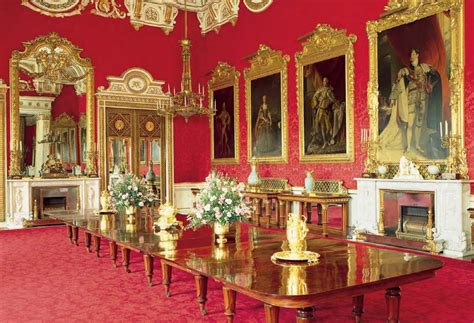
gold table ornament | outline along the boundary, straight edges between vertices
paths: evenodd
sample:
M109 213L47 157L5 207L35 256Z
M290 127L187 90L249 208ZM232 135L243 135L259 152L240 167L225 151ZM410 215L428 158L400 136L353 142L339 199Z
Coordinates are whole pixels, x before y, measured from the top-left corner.
M271 257L271 260L275 262L278 260L282 261L297 262L301 262L305 261L312 264L317 263L320 256L318 253L306 250L306 243L305 238L308 232L308 229L306 224L307 218L303 215L293 213L289 213L287 225L287 241L289 250L285 250L274 253Z

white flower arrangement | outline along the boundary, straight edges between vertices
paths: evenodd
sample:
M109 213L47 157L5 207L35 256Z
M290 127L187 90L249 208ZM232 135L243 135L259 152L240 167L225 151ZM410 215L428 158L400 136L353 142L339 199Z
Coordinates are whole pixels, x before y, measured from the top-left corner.
M249 203L244 200L243 191L245 187L243 183L237 184L236 179L225 176L221 173L211 173L206 179L206 185L197 196L196 205L191 211L187 218L189 222L188 227L195 228L205 225L212 225L217 222L224 225L234 223L238 221L242 221L251 211Z
M146 206L151 206L157 200L157 196L147 187L145 179L141 179L131 173L127 173L119 178L113 185L109 186L109 189L112 203L119 212L127 207L134 207L138 208Z

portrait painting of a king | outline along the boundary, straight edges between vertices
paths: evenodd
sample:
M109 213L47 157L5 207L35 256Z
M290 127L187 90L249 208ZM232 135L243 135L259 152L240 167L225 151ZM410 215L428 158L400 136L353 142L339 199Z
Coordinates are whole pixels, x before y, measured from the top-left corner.
M449 13L447 12L428 17L378 33L377 58L379 99L378 97L378 159L387 162L397 162L402 155L414 160L438 160L447 158L447 151L442 146L442 136L448 134L451 128L450 97L449 77L450 73L450 35L451 31Z

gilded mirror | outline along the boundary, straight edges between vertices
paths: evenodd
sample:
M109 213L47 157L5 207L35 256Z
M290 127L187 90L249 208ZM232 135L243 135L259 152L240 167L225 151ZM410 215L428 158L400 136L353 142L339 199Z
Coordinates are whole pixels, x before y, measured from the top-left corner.
M313 32L303 44L303 50L295 54L297 74L297 90L299 125L299 138L300 160L310 162L326 162L353 161L354 157L353 117L354 103L354 66L353 43L357 40L355 35L346 35L346 30L338 30L324 24L317 26Z
M367 22L370 53L370 79L368 85L368 100L370 123L370 140L366 139L363 143L367 148L366 172L375 173L378 165L385 164L389 166L389 176L393 176L397 171L401 155L424 166L420 170L426 177L426 165L438 164L443 171L456 174L462 178L467 178L466 150L464 148L464 85L463 77L464 57L464 40L463 1L454 0L426 1L416 2L405 0L403 1L389 1L385 12L379 20Z
M53 156L60 161L64 170L74 174L81 161L85 173L89 176L97 176L94 147L94 102L93 98L94 76L93 67L89 59L79 56L82 50L73 45L69 40L61 37L56 33L51 33L46 36L41 36L31 41L24 42L24 51L14 51L10 60L10 151L9 176L13 178L20 178L24 176L39 176L44 165L51 160L49 156ZM80 121L80 114L81 110L86 116L84 136L85 144L78 146L79 140L79 130L77 125ZM86 152L81 151L81 147L86 147ZM81 170L77 175L83 174ZM86 157L84 161L81 156Z

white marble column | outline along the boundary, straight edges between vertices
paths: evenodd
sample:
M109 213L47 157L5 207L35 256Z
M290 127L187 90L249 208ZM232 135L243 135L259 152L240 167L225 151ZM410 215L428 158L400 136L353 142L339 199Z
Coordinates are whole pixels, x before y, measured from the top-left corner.
M35 176L39 176L39 172L43 164L47 159L50 149L50 144L45 143L41 144L39 143L50 130L51 120L51 114L41 114L37 116L36 127L36 134L35 157Z

